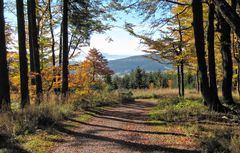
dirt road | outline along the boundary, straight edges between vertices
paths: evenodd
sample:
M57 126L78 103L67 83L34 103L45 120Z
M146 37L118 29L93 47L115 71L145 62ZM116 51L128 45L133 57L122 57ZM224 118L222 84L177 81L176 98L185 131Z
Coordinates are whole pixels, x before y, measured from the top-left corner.
M76 120L70 118L71 122L74 122L79 126L69 129L62 127L59 128L59 131L63 132L66 136L62 141L57 143L57 147L53 148L51 152L56 153L124 153L161 152L198 152L190 143L185 145L181 145L177 141L184 141L190 139L185 134L173 131L160 131L157 127L165 123L157 122L148 122L148 114L149 112L155 104L154 102L150 102L146 100L138 100L138 101L125 104L115 107L103 112L93 112L96 114L89 122L83 122Z

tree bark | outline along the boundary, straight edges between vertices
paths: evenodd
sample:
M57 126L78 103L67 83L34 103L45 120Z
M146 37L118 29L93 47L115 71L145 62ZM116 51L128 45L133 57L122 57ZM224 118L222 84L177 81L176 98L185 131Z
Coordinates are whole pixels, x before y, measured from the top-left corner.
M181 22L178 15L176 16L178 24L179 41L178 50L179 50L178 55L182 55L183 51L182 47L183 43L183 36ZM180 62L180 66L181 80L181 96L184 97L184 87L185 89L184 84L184 62L183 58Z
M62 47L63 38L62 40L63 36L62 37L63 33L63 25L61 22L60 29L60 33L59 42L60 40L59 47L59 65L57 73L58 77L57 81L61 81L61 76L62 62L62 54L63 50L62 52L63 48L63 45ZM55 93L60 93L61 91L61 87L57 87L59 88L55 89Z
M196 87L198 94L200 92L200 88L199 77L199 70L197 68L196 79Z
M178 89L178 96L181 97L182 96L181 93L181 80L180 71L180 67L178 64L177 69L177 75Z
M10 104L10 91L9 78L7 62L7 54L6 47L5 32L5 28L4 13L3 0L0 0L0 39L1 37L0 46L0 72L1 76L0 81L0 110L4 111L8 111L11 109Z
M182 96L183 98L185 94L184 87L185 89L184 82L184 65L182 61L181 63L181 67L180 65L181 69L181 90L182 94L181 92Z
M61 23L60 31L60 35L59 42L60 40L59 47L59 66L62 66L62 56L63 44L62 46L63 38L63 24Z
M52 69L53 75L53 79L49 88L48 89L49 92L53 86L53 85L56 81L56 71L55 64L56 66L55 49L55 39L53 25L53 19L51 7L51 1L53 0L48 0L48 4L49 20L49 26L51 34L51 39L52 37L51 43L52 59L52 63L53 71ZM55 93L57 90L58 89L54 89Z
M32 30L31 15L31 9L30 4L31 6L31 1L29 0L27 2L27 7L28 5L27 9L28 19L28 24L29 40L29 44L30 60L30 71L32 75L35 71L34 66L35 65L34 62L34 49L32 41L33 37L32 39ZM32 77L31 80L31 84L34 85L36 84L36 82L35 78Z
M231 29L229 25L222 16L223 15L219 14L219 18L220 30L221 35L220 37L221 47L223 71L223 76L222 89L223 99L226 103L231 105L234 104L233 98L232 95L232 84L233 70L233 66L231 50Z
M238 94L240 97L240 63L238 63L238 74L237 79L238 85L237 90L238 88Z
M237 89L239 97L240 95L240 50L239 45L240 47L240 42L239 37L237 37L236 46L237 46L236 49L237 54L238 52L238 57L237 61L238 65L237 76ZM240 1L238 0L232 0L232 7L239 16L240 13L239 11L240 7ZM238 11L237 9L238 7Z
M232 29L237 35L239 38L240 36L240 18L234 9L224 0L213 0L214 3L217 10L229 25Z
M68 91L68 62L69 64L68 59L68 0L63 0L63 58L62 75L62 92L65 97Z
M203 98L210 110L220 111L224 111L223 108L223 107L219 101L214 101L212 98L212 91L210 90L208 78L206 61L205 58L205 46L204 37L203 18L203 11L202 2L198 0L192 0L192 4L193 20L193 27L194 31L195 45L196 49L197 59L199 70L200 75L201 91Z
M25 28L24 11L24 7L23 0L16 0L17 12L18 33L19 52L20 70L20 76L21 94L21 108L23 109L25 106L30 104L29 96L28 79L28 65L26 47L26 39Z
M50 23L49 24L52 40L51 48L52 52L52 65L55 66L56 65L55 56L55 39L53 27L53 20L51 6L51 0L48 0L48 4L49 18L50 22L49 20Z
M32 46L33 52L32 50L33 55L33 59L34 71L36 74L36 88L37 102L40 103L40 98L42 95L42 83L40 67L39 49L38 40L38 34L36 22L36 5L35 0L28 0L29 14L30 29L29 30L30 43Z
M215 34L214 29L214 21L215 7L213 3L211 3L209 4L208 15L208 28L207 32L208 48L208 59L210 83L210 89L212 92L212 97L215 102L215 100L219 101L217 86L216 79L216 71L215 66L216 68L215 60L215 56L214 39Z

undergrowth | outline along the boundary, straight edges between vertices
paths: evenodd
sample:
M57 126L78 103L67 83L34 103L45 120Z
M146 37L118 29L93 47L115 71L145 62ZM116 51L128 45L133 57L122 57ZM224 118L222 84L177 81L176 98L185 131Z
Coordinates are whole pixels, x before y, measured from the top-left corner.
M187 98L186 99L180 98L165 98L159 100L157 105L149 114L152 120L156 120L163 121L172 126L174 125L183 127L186 131L186 134L191 133L190 135L198 136L196 140L202 152L213 153L223 152L225 153L229 152L236 153L240 153L240 134L239 121L238 117L233 115L227 114L223 114L209 111L207 107L202 104L202 100L198 98L193 99ZM194 131L188 128L185 128L191 126L189 127L194 127Z
M35 105L33 104L23 110L19 109L12 110L12 112L6 112L0 114L0 137L2 136L7 137L9 141L15 142L15 138L21 138L22 136L26 137L27 135L31 135L35 133L39 129L43 130L48 129L52 127L57 123L63 120L68 117L71 117L76 111L80 112L87 108L92 107L113 105L115 104L133 100L132 98L132 94L127 92L121 92L116 91L112 92L93 93L90 95L81 96L73 95L69 95L66 99L54 94L46 95L41 99L43 99L40 105ZM4 146L4 145L0 146L0 152L6 152ZM0 140L0 144L4 144L6 140Z
M202 114L206 114L207 112L207 107L204 106L201 102L201 100L194 100L178 98L164 98L166 99L161 99L158 104L150 114L151 118L155 120L162 120L170 122L188 121L194 119L196 120L201 117Z

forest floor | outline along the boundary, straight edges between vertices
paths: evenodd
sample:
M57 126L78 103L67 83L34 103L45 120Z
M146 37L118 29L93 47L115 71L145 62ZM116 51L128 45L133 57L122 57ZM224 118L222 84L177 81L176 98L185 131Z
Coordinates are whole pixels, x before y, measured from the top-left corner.
M149 113L157 104L156 100L150 100L139 99L134 102L127 103L119 105L116 107L109 108L102 110L89 110L88 113L93 117L87 121L81 121L76 117L73 119L70 118L61 125L55 125L56 129L64 135L61 139L56 141L56 145L50 149L51 153L101 153L125 153L160 152L200 152L195 136L189 134L183 129L178 126L172 126L165 122L157 121L151 121L149 117Z
M5 119L0 123L7 123L5 127L9 127L10 131L20 131L20 134L16 132L12 135L7 133L2 135L0 130L0 153L59 153L115 153L172 152L223 152L240 153L240 116L231 114L220 113L209 111L207 107L203 105L200 95L193 91L189 90L186 98L177 98L177 91L149 89L150 90L132 90L135 101L131 101L131 98L124 103L119 102L108 104L108 106L94 107L90 106L77 108L66 105L59 107L52 107L56 109L41 109L41 113L38 111L27 111L26 114L35 113L36 119L32 114L28 118L32 120L27 120L27 115L23 118L21 116L15 120L8 123L12 118L4 118L4 115L1 119ZM234 106L227 106L240 113L240 105ZM35 125L35 120L40 121L41 117L45 120ZM110 98L114 98L112 94Z

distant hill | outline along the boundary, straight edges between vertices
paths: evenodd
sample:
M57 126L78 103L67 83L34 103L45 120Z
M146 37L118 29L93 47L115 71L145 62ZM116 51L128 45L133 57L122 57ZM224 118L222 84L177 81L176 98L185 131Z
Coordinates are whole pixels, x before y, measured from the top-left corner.
M109 63L109 67L116 73L128 73L137 68L138 66L147 71L161 71L168 70L172 68L172 65L168 64L161 64L151 59L144 57L144 55L139 55L141 56L133 56L125 58L114 60L110 60Z

